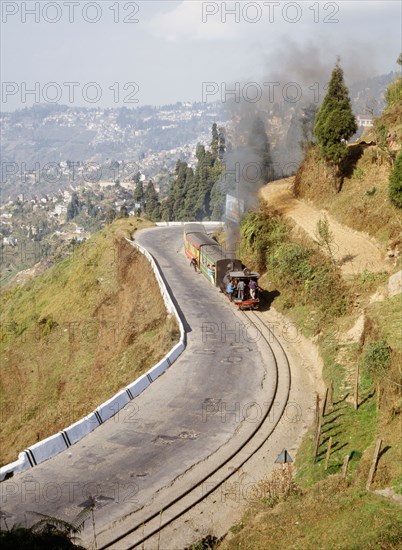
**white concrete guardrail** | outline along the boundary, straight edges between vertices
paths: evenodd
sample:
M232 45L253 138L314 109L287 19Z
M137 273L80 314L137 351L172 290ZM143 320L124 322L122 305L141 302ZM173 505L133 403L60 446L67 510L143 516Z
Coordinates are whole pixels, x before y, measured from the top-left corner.
M155 225L159 227L179 226L183 226L188 223L199 223L202 225L207 227L212 226L223 226L225 222L217 221L211 221L193 222L183 221L179 222L174 221L170 222L156 222Z
M186 341L184 327L164 282L158 267L153 258L143 247L128 239L126 240L148 259L156 278L168 312L176 317L180 332L180 340L161 361L136 380L98 407L84 418L71 425L57 434L49 437L31 446L27 449L19 453L17 460L0 468L0 481L10 478L15 474L26 470L54 456L70 447L107 420L116 414L126 405L141 393L159 376L166 371L185 349ZM179 221L178 225L182 225Z

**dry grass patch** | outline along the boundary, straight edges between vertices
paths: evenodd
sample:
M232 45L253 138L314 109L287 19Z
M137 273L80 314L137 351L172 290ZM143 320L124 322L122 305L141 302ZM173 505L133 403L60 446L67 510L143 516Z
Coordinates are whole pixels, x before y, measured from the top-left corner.
M147 260L123 239L139 226L150 224L119 219L115 224L98 233L74 251L74 255L50 268L47 272L24 285L2 293L2 339L0 345L2 372L0 387L2 421L0 430L2 464L16 459L18 452L39 440L53 434L84 416L151 367L178 341L178 331L175 321L167 313L157 284Z
M293 550L368 550L372 549L393 550L400 548L402 529L399 506L380 497L352 487L346 487L337 476L332 476L308 490L301 495L292 495L287 497L270 511L262 501L251 508L237 533L229 537L218 548L222 550L265 550L269 548L287 548Z

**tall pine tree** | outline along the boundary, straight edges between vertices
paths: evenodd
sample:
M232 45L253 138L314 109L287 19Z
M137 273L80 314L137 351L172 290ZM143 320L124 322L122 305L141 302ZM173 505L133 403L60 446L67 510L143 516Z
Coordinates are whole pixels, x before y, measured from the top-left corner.
M272 180L272 162L269 142L264 123L261 117L257 115L252 125L249 140L249 145L252 151L255 155L260 168L259 173L259 179L258 184L261 185L266 183Z
M319 110L315 122L314 131L322 158L328 163L339 166L339 164L347 154L347 148L345 143L358 129L355 118L353 114L348 89L345 84L343 72L338 60L332 72L327 93Z
M144 194L143 183L140 181L139 180L136 184L136 186L134 192L134 200L142 205L144 201Z
M147 186L145 198L146 202L145 207L145 212L148 218L154 221L158 220L160 216L160 207L158 199L158 195L156 191L152 180L150 180Z
M79 200L78 196L76 192L73 192L72 195L71 200L67 207L66 220L69 221L77 216L80 212L81 208L81 204Z

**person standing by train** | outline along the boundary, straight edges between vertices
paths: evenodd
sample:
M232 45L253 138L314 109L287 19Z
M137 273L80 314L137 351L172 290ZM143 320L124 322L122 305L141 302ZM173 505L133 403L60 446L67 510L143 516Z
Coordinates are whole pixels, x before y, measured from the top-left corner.
M244 296L245 284L243 280L240 280L237 285L237 296L240 301L244 301Z
M228 295L231 302L233 298L233 295L235 288L234 284L230 281L227 285L226 288L226 292Z
M248 285L248 286L250 290L250 295L252 299L254 299L256 298L257 282L251 279Z

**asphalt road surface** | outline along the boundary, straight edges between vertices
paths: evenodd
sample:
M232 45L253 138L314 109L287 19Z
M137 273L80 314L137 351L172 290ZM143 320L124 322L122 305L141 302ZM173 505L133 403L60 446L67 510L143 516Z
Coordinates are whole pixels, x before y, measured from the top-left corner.
M236 440L243 440L255 426L245 420L242 413L250 402L265 403L274 397L276 373L272 359L266 355L258 335L247 329L231 303L200 274L195 273L184 254L181 227L147 229L136 235L136 240L148 249L159 265L177 303L187 334L187 349L170 368L128 406L72 447L53 458L0 484L1 490L1 509L6 515L7 525L31 523L37 519L29 512L34 511L71 521L88 502L88 496L97 496L95 513L97 530L105 530L107 526L150 502L154 495L194 466L201 467L209 456L219 452L223 457Z

